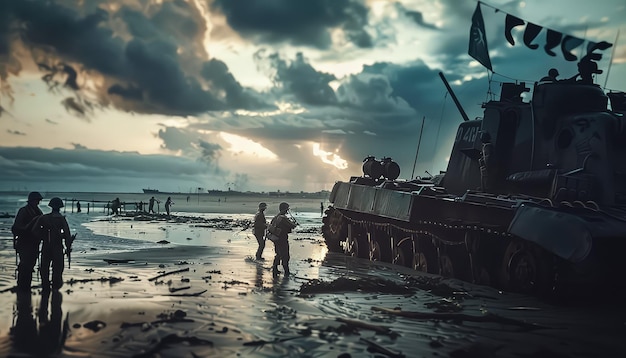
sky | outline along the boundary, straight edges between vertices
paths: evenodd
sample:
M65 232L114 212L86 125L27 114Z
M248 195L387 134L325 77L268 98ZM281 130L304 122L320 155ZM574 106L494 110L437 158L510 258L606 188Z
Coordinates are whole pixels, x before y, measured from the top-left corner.
M0 190L140 192L143 187L172 192L197 192L198 188L215 190L312 192L332 189L334 182L361 175L364 157L391 158L400 164L402 180L445 170L457 127L463 120L437 73L443 72L471 120L482 115L481 104L498 96L501 82L520 81L533 84L555 66L564 78L577 74L576 61L568 61L559 50L554 57L523 45L524 25L512 29L513 46L507 41L504 28L507 14L551 30L595 42L606 41L615 45L602 53L596 83L613 90L626 90L626 3L622 0L568 0L490 1L481 4L493 74L468 55L470 27L477 2L470 0L149 0L0 0ZM534 40L534 44L545 42L545 29ZM579 58L584 45L571 51Z

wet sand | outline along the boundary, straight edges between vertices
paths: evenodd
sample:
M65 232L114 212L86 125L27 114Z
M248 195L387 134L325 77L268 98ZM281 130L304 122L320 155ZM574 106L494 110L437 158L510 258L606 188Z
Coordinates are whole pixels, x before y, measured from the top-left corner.
M621 303L607 298L593 302L555 306L532 297L512 294L377 263L327 253L319 229L319 200L311 201L312 213L296 216L304 228L290 236L292 275L273 277L270 268L274 245L268 242L263 256L269 260L258 262L252 260L257 244L244 220L254 212L244 215L207 215L193 220L182 217L182 211L169 220L162 216L105 218L82 226L77 224L96 219L82 214L66 214L72 227L78 227L79 238L73 253L71 267L64 272L65 285L58 293L47 296L37 287L24 298L13 293L15 260L7 227L13 219L3 219L0 234L0 356L26 356L44 351L68 357L397 357L621 357L626 351L626 311ZM227 213L242 213L233 199L234 208L222 210ZM270 204L268 217L274 213Z

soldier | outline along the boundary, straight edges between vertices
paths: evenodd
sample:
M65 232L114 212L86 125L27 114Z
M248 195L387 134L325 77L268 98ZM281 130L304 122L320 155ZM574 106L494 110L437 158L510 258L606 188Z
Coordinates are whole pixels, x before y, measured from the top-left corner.
M262 255L265 245L265 231L267 227L267 224L264 212L268 205L264 202L260 202L258 206L258 210L254 217L253 231L258 243L258 248L256 252L256 260L263 260Z
M273 233L280 238L274 242L275 248L275 257L273 263L273 275L275 276L279 274L278 265L282 263L285 275L286 276L290 275L289 262L290 257L289 250L288 235L297 225L295 222L286 216L289 209L289 204L285 202L279 203L279 213L270 221L270 227L278 229Z
M32 273L34 269L39 252L39 240L31 231L33 225L37 218L43 214L38 206L43 197L39 192L31 192L28 196L27 204L23 207L19 209L12 227L12 232L14 236L14 247L19 255L19 259L17 279L17 289L20 291L30 291L32 279Z
M70 233L69 227L65 218L60 212L60 208L64 206L62 199L55 197L50 200L48 206L53 209L49 214L41 215L34 225L33 231L40 239L43 242L41 252L40 272L43 290L50 289L50 265L52 265L52 288L56 290L60 289L63 284L62 274L64 269L64 244L68 253L71 249L71 246L74 238Z

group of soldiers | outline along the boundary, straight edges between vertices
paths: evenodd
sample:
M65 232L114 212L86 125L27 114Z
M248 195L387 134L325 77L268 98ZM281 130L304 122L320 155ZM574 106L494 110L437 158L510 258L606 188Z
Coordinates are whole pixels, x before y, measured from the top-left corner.
M62 200L57 197L51 198L48 205L51 209L50 213L44 215L39 206L44 197L38 192L32 192L28 194L27 204L19 209L12 227L15 248L19 257L19 262L17 270L17 290L23 292L31 292L32 274L38 258L40 258L39 272L41 279L42 290L58 290L63 286L64 255L67 254L69 260L72 244L77 234L71 235L67 220L59 211L64 205ZM50 268L53 272L50 278Z
M289 204L285 202L279 203L279 213L273 217L269 224L267 223L264 212L268 206L264 201L258 204L258 210L254 218L253 231L258 243L258 248L256 254L256 260L264 260L262 254L265 247L265 241L268 239L274 243L275 253L272 268L273 275L277 276L280 272L277 266L282 265L286 277L290 274L289 265L290 256L289 251L288 235L298 224L293 217L288 217Z
M59 197L52 197L47 205L52 209L50 213L44 215L39 206L44 197L38 192L32 192L28 194L27 204L19 209L12 227L14 246L19 257L17 272L17 290L22 292L31 291L32 275L38 258L40 258L39 274L41 278L42 290L59 290L63 285L64 257L67 253L69 263L72 244L76 236L71 234L66 218L59 211L65 205ZM285 274L289 276L289 250L288 235L298 224L293 217L288 217L289 204L285 202L279 203L279 212L268 224L264 212L267 207L266 203L260 202L254 220L254 234L258 243L256 255L256 260L264 260L262 254L265 247L265 242L268 238L274 243L275 253L272 268L274 276L280 273L278 268L281 264Z

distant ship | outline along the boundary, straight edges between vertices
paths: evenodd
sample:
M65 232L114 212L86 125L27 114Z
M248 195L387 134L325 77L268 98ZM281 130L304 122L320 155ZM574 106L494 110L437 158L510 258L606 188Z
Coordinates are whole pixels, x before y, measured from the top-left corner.
M142 189L144 193L149 194L154 194L159 193L159 190L155 189L148 189L150 188L146 189L145 188L143 189Z

